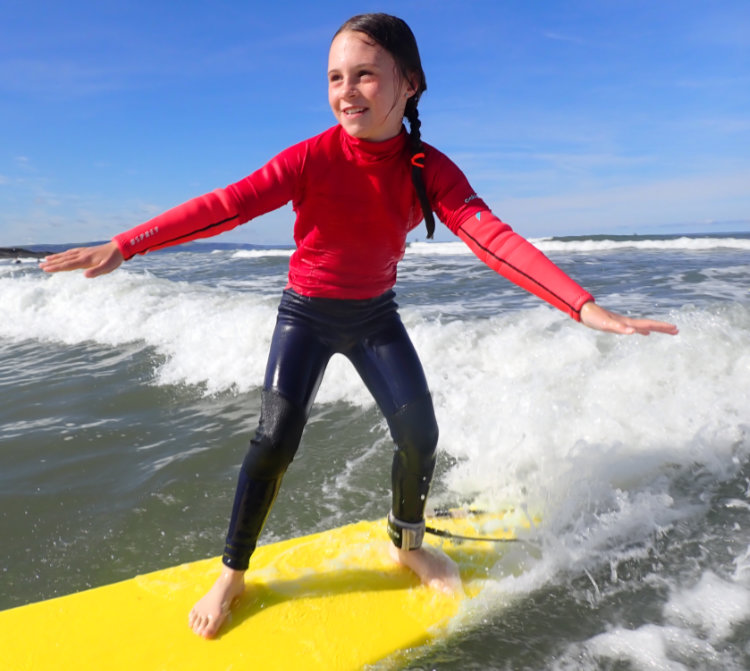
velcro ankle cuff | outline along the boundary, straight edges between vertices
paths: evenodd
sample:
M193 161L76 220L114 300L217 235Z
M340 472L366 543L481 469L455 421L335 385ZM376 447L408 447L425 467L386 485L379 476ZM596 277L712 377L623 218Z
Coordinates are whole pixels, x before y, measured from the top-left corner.
M387 528L388 534L395 546L404 550L415 550L420 548L422 544L425 532L425 522L413 523L409 523L399 520L393 516L392 512L389 512Z

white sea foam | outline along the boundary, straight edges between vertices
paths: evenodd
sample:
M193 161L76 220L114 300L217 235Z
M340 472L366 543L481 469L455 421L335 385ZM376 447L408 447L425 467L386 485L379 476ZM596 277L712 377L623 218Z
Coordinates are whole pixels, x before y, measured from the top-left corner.
M566 239L546 238L528 239L537 247L545 253L552 252L572 253L577 252L599 252L631 249L635 250L680 251L705 251L725 249L750 250L750 238L715 237L644 238L640 239L636 238L612 238L598 239L578 238ZM450 255L472 255L471 250L461 241L453 242L414 242L407 247L407 255L439 256Z
M290 257L293 253L295 249L272 249L239 250L232 252L232 258L237 259L247 259L270 258L285 258Z
M741 283L723 278L723 268L705 275L697 290L718 294L723 300L674 308L668 316L680 325L681 335L621 338L587 330L548 306L490 311L480 318L444 320L434 305L406 306L401 313L426 367L441 428L441 458L455 460L435 488L446 501L468 501L492 507L521 502L545 520L535 535L545 548L539 557L528 557L524 573L510 576L500 564L478 610L527 594L566 575L588 574L592 602L604 587L596 577L596 570L608 566L616 584L620 565L647 557L657 536L690 516L703 500L678 501L672 487L676 474L699 471L712 482L728 481L749 458L750 431L746 400L750 397L750 309ZM209 285L172 281L130 268L92 282L78 275L0 274L0 338L10 341L35 340L71 345L92 342L115 348L142 342L159 356L151 384L197 385L210 393L247 390L261 384L278 297L254 290L229 273ZM733 576L710 570L662 577L668 595L660 621L629 628L618 623L568 650L556 668L600 668L600 660L624 660L635 668L685 669L696 659L707 668L734 668L721 648L750 616L750 551L738 554ZM333 359L318 396L319 403L346 403L370 409L372 400L346 359ZM750 492L733 492L726 505L741 514L750 504ZM464 244L426 246L456 253ZM524 549L516 546L507 557L511 567ZM416 267L417 280L429 270ZM408 253L421 254L417 244Z
M704 572L697 584L687 589L679 589L674 592L664 609L667 620L678 626L687 626L705 635L715 645L731 635L735 626L750 619L750 592L746 587L734 581L720 578L710 570Z
M590 240L585 238L569 240L549 239L539 239L534 241L535 245L546 252L558 251L565 252L593 252L632 249L642 251L647 250L670 251L703 251L727 249L750 250L750 239L742 238L720 237L710 238L681 237L664 239L652 238L634 239L636 238Z
M707 569L695 584L683 587L676 578L667 578L672 584L670 597L663 608L663 622L651 623L632 628L614 626L582 643L573 644L555 667L559 671L573 669L599 669L604 660L625 662L636 669L660 669L680 671L697 668L739 671L745 668L739 653L726 643L738 628L750 620L750 592L747 585L730 578L721 578Z
M750 311L740 304L709 311L690 308L671 316L682 325L680 337L621 338L589 331L546 306L473 321L442 321L415 308L405 308L402 314L426 367L442 426L442 447L463 462L453 473L453 487L502 490L526 471L553 470L595 454L594 464L611 463L621 483L637 480L641 472L651 472L650 460L690 459L707 444L727 444L750 395ZM0 324L0 338L33 339L71 344L89 341L112 346L143 341L164 358L155 382L204 385L210 392L258 386L264 368L278 298L162 279L146 273L121 272L92 281L75 274L46 277L34 274L0 280L4 314ZM343 401L368 406L373 402L347 361L334 358L318 398L323 402ZM642 454L639 464L625 469L616 460Z
M275 314L275 304L251 294L173 282L144 274L121 272L92 281L77 274L42 277L29 275L22 278L0 279L0 293L6 318L0 322L0 337L19 340L28 338L71 345L89 342L115 347L134 342L141 342L152 348L164 359L155 376L155 382L166 384L192 384L204 386L209 393L236 387L241 390L257 385L262 376Z
M601 661L605 659L627 661L637 669L658 669L666 671L686 671L692 668L732 668L725 666L703 666L707 664L720 662L721 656L711 644L678 627L662 626L650 624L634 630L619 627L598 636L587 643L585 650L596 659ZM693 666L698 661L700 666Z

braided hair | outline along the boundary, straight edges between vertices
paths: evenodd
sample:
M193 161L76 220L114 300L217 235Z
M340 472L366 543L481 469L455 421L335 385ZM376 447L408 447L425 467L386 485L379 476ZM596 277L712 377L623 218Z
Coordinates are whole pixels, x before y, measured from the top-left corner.
M414 94L407 101L404 115L410 124L411 160L411 170L412 180L420 202L429 238L433 237L435 226L434 216L427 194L423 176L425 154L420 132L421 122L419 118L418 105L421 95L427 88L426 81L416 40L409 26L400 18L382 13L371 13L354 16L343 24L336 33L333 38L345 31L353 31L363 33L390 53L404 78L416 84Z

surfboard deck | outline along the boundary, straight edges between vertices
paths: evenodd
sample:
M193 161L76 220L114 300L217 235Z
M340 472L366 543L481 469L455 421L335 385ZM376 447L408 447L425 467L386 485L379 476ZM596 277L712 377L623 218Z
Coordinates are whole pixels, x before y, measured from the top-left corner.
M129 580L0 612L0 668L6 671L37 671L49 669L148 671L238 669L338 671L361 669L401 650L417 647L445 634L449 622L458 612L464 599L476 597L489 570L503 552L504 543L460 542L426 537L426 542L439 546L458 563L466 594L460 597L446 596L423 586L409 570L397 566L389 559L385 520L351 524L331 530L258 547L246 577L246 590L216 639L207 641L193 634L187 626L187 615L193 604L209 589L221 569L219 558L198 561L138 576ZM494 514L441 520L435 525L456 533L514 537L517 528L530 526L530 520L512 510Z

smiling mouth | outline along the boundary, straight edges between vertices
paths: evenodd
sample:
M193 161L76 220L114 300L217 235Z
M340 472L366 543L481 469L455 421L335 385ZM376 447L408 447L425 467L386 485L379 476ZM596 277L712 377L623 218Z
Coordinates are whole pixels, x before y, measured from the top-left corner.
M343 110L343 114L349 116L355 116L364 113L366 110L366 108L360 107L351 107Z

